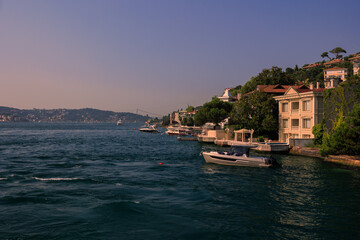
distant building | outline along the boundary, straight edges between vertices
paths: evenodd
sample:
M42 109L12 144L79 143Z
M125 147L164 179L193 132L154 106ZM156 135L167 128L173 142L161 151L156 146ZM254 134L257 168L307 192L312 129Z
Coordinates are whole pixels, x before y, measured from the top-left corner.
M279 140L283 142L288 142L289 138L314 138L312 131L313 126L321 122L323 114L323 94L324 88L318 88L314 89L311 83L311 87L306 89L302 88L298 88L295 86L290 86L284 94L280 96L275 96L274 98L279 104Z
M348 69L346 68L335 67L333 68L325 69L324 72L324 80L325 88L334 88L342 81L346 81L346 78L348 74Z
M353 74L355 75L359 75L360 63L360 54L357 54L353 57L348 59L352 62L353 66Z
M235 100L235 98L231 95L230 90L230 88L226 88L224 91L223 95L220 97L218 97L221 101L226 102L234 102Z
M333 68L325 69L324 72L324 80L330 79L333 78L337 78L343 80L341 81L346 81L346 78L348 74L348 69L346 68L335 67Z

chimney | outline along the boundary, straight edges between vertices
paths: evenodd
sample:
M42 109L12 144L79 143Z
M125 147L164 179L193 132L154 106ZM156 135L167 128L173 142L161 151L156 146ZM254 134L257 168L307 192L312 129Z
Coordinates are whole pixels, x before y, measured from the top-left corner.
M310 83L310 86L309 86L312 91L314 88L314 84L312 83Z
M319 89L320 87L320 82L316 82L316 88Z

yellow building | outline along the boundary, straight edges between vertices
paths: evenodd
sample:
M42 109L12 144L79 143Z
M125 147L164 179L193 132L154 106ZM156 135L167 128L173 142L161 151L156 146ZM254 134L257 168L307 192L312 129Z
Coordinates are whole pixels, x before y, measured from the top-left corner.
M310 85L310 89L296 89L295 87L291 87L286 91L284 95L278 96L273 97L279 104L279 140L282 142L288 142L290 138L314 138L312 131L312 127L317 124L321 122L323 114L323 94L324 88L314 88Z
M348 69L346 68L335 67L333 68L325 69L324 72L324 79L325 81L331 79L341 79L342 81L346 81L346 78L348 74Z

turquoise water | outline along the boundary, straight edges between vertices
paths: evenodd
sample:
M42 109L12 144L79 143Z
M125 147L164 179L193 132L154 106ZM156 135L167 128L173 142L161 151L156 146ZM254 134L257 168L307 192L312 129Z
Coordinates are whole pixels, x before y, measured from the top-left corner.
M116 126L112 124L66 124L0 123L0 239L360 239L360 171L343 169L316 159L285 155L273 155L283 164L281 169L268 169L222 166L205 163L199 152L217 147L187 141L179 142L176 137L159 134L142 133L133 129L136 125Z

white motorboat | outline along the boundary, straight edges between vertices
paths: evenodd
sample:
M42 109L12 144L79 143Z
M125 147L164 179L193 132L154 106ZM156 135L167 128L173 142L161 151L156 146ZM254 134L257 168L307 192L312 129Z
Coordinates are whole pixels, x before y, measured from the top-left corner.
M202 152L203 157L207 163L212 163L224 165L240 166L261 167L275 167L280 166L274 158L270 157L261 157L249 156L249 152L250 148L254 148L256 146L232 146L229 152L214 152L216 151L208 152Z
M156 133L160 133L160 132L156 127L155 125L150 125L152 126L144 126L139 129L139 131L143 132Z

